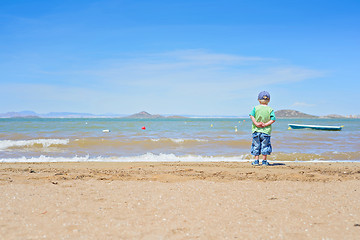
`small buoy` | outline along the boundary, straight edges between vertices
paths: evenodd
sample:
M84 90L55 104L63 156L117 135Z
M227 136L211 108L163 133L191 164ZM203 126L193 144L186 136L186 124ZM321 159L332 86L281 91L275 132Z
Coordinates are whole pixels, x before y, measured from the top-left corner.
M245 120L242 121L245 122Z
M238 130L236 125L235 128L235 132L239 131Z
M102 130L102 132L107 133L111 132L110 131L109 129L104 129L106 130Z
M291 130L291 127L289 127L288 130Z
M141 129L145 130L146 128L144 125Z
M213 124L211 124L211 127L213 127Z

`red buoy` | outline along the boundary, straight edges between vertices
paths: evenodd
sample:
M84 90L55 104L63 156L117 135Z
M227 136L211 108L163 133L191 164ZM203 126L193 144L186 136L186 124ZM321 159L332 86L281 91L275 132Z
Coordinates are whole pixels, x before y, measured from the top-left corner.
M141 128L144 130L147 128L144 126Z

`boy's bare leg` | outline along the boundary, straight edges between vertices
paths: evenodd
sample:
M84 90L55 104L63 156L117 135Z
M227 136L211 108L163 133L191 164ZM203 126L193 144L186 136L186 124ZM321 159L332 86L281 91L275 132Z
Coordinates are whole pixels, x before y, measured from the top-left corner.
M255 156L255 161L251 163L253 164L251 165L259 165L259 155Z
M267 155L263 155L262 165L269 166L270 165L267 161Z

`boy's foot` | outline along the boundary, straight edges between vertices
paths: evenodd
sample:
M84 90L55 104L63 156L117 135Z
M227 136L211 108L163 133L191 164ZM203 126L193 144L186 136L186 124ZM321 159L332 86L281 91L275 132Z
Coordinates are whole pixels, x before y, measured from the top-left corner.
M259 165L259 160L254 160L256 161L252 162L252 165Z
M269 162L267 160L263 160L262 163L262 165L269 166Z

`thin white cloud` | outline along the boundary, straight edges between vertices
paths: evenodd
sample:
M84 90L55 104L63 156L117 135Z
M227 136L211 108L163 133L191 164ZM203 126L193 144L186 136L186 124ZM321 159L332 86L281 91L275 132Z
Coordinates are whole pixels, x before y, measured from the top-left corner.
M218 101L238 98L255 89L276 84L287 84L321 77L325 74L319 71L297 66L282 65L280 60L257 57L250 57L231 54L210 53L203 50L183 50L153 54L147 54L130 58L114 59L101 61L97 64L84 70L63 73L63 76L69 75L69 79L86 79L85 89L93 91L107 91L109 96L119 94L125 98L134 99L143 98L152 99L164 97L187 99L191 102L200 99L207 99L211 102L216 94ZM100 89L94 89L94 86L101 86Z
M316 106L315 104L311 104L304 102L296 102L292 104L291 107L312 107Z
M212 53L202 50L185 50L153 54L147 54L140 56L106 60L99 61L76 71L50 72L52 71L35 72L44 79L49 79L40 83L35 82L25 85L8 87L2 88L19 94L24 102L29 99L38 104L43 104L47 101L61 103L63 107L70 106L77 111L81 109L91 109L101 112L132 112L138 110L144 110L159 109L164 112L173 112L174 106L184 113L204 111L209 112L216 108L222 109L224 102L230 102L236 99L253 98L253 94L260 88L276 85L287 84L314 79L324 76L323 72L299 66L291 66L283 64L281 60L225 54ZM16 89L27 89L20 92Z
M87 75L91 75L111 84L115 84L139 85L143 86L150 85L154 86L159 85L169 85L206 84L210 82L221 84L232 84L232 87L246 87L251 86L294 82L321 77L325 74L319 71L296 66L281 65L280 61L272 59L257 57L246 57L237 55L209 53L202 50L186 50L182 51L178 51L146 55L139 57L127 59L115 59L108 61L99 63L98 66L90 70L79 71L72 74Z
M165 57L172 61L178 61L189 64L202 65L212 65L216 64L223 65L246 64L261 61L268 61L273 59L269 59L260 57L250 57L240 56L232 54L228 54L210 53L204 50L191 49L193 50L181 50L162 53L151 55L157 57Z

